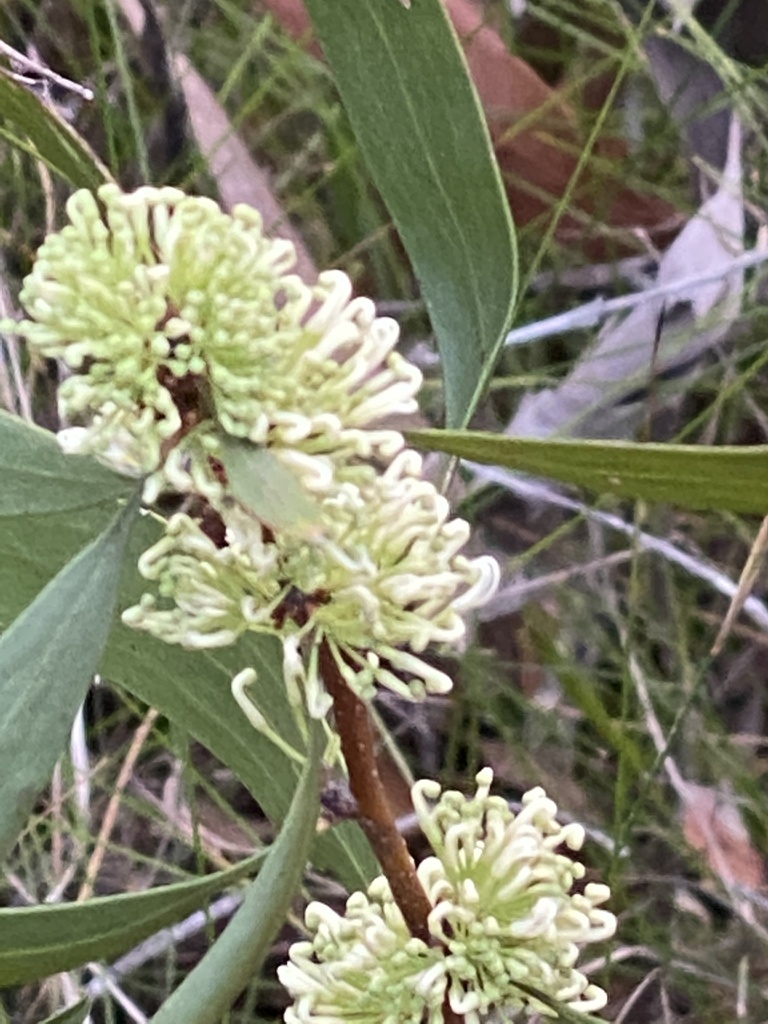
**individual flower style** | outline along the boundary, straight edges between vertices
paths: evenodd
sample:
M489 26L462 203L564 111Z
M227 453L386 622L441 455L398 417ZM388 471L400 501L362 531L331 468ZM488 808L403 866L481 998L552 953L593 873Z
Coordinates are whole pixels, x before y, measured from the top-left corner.
M370 429L382 416L413 411L421 373L393 350L399 334L395 321L376 317L369 299L352 299L349 279L339 271L326 272L312 288L290 272L296 258L291 243L265 237L259 212L241 205L227 215L211 199L187 196L177 189L144 187L126 195L110 183L94 194L83 190L74 194L66 205L70 223L45 241L20 296L29 317L15 328L42 355L61 358L73 372L58 391L62 417L76 424L61 434L67 450L95 453L121 471L141 475L156 471L176 442L199 423L212 422L228 433L253 441L327 457L391 458L404 444L396 430Z
M457 643L465 634L462 612L485 601L498 584L498 564L490 557L469 558L460 553L470 534L467 522L449 518L449 504L421 474L421 458L413 451L405 450L379 475L373 474L362 486L341 482L318 503L319 521L312 539L286 531L270 532L239 503L222 501L220 514L225 536L214 540L188 514L173 516L162 539L141 557L139 567L144 578L158 582L159 600L150 593L123 615L125 623L191 649L229 644L247 630L272 632L296 642L312 640L303 685L314 698L322 687L317 664L318 645L326 641L344 679L359 695L370 699L379 683L413 699L450 689L451 680L419 656L430 643ZM321 700L309 699L312 707L322 706Z
M611 938L617 925L614 915L601 907L610 894L606 885L590 883L580 892L571 892L574 883L584 876L584 866L558 849L580 850L585 835L580 825L559 825L556 806L539 787L524 795L522 810L515 816L503 799L489 795L493 772L487 768L478 773L476 794L470 799L425 780L413 788L414 807L434 853L416 869L432 906L428 919L431 945L411 936L383 876L375 880L366 894L354 893L343 916L316 902L309 905L304 919L310 938L291 946L289 963L277 971L294 1002L285 1015L286 1024L324 1024L328 1021L367 1024L442 1024L444 1001L470 1024L477 1024L493 1011L505 1014L525 1010L553 1016L554 1010L536 993L586 1014L602 1009L608 998L575 967L581 945Z

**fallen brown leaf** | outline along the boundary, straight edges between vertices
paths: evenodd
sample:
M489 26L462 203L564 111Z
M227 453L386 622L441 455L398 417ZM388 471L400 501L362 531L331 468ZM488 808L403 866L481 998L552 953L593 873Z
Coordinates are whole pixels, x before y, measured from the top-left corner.
M684 835L691 846L702 854L711 870L729 887L735 884L756 889L765 883L765 866L762 858L751 844L749 835L734 801L713 788L688 783L681 795L683 799L682 814Z
M481 11L469 0L446 0L446 5L465 50L466 58L486 114L515 221L520 225L548 217L573 178L584 141L574 109L524 61L511 53L495 29L483 23ZM559 220L556 236L560 242L582 250L590 259L601 260L640 250L637 232L643 232L659 246L667 243L682 223L675 210L660 198L625 188L621 179L629 157L621 139L603 139L597 146L594 160L588 163L576 188L570 210ZM312 28L302 0L262 0L294 39L318 52L312 37Z

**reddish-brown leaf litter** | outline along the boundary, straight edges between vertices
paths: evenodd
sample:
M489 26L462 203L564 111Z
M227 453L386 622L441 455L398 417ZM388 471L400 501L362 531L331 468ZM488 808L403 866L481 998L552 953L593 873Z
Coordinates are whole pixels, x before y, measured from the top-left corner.
M545 228L564 194L571 188L567 209L558 219L555 236L560 243L580 250L591 259L600 260L642 250L641 238L664 246L682 224L678 213L662 198L624 186L630 156L624 142L616 138L599 137L592 153L579 172L578 166L587 138L573 105L568 101L569 83L548 84L526 61L513 54L494 27L484 22L482 10L470 0L446 0L446 6L462 45L486 117L516 224L521 226L536 220ZM312 34L312 28L302 0L264 0L267 6L294 38L319 55L321 51Z

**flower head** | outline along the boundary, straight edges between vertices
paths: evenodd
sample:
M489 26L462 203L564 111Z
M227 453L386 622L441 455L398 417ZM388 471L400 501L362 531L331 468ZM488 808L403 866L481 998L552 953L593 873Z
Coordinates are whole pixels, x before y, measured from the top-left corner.
M419 864L418 874L433 907L429 922L430 932L446 946L451 964L450 1000L457 1013L487 1012L490 1007L514 1001L547 1013L546 1006L515 989L518 980L579 1011L590 1012L605 1005L606 995L575 968L580 945L609 938L615 932L615 916L600 907L610 895L607 886L589 882L582 892L571 893L574 883L584 877L584 866L560 850L579 851L584 841L584 828L575 824L563 826L556 821L557 806L539 787L524 794L522 811L515 815L503 799L489 795L493 774L488 767L478 774L476 795L469 800L456 791L441 793L438 785L430 780L417 783L413 790L414 807L435 854ZM440 797L432 809L426 801Z
M581 945L609 938L615 932L615 916L601 907L610 894L605 885L587 884L582 892L571 892L574 883L585 875L583 866L559 849L579 850L585 834L579 825L560 826L555 819L557 807L539 788L524 795L522 809L516 816L501 798L489 796L493 773L487 767L477 775L477 791L472 799L451 791L441 794L438 784L423 780L413 788L414 807L435 853L420 864L417 871L432 907L428 922L433 945L411 937L384 877L377 878L366 895L354 894L343 917L317 904L309 905L305 922L311 938L290 948L290 963L278 971L295 1002L285 1016L288 1024L318 1024L329 1019L367 1024L386 1024L399 1020L440 1024L445 998L455 1013L476 1024L494 1010L507 1013L522 1009L552 1014L550 1007L529 990L564 1003L577 1012L591 1012L604 1007L607 995L575 968Z
M168 520L165 535L139 561L140 572L158 588L124 613L124 622L190 648L230 645L246 630L271 631L290 643L291 683L302 680L311 709L328 708L318 672L318 646L327 644L346 682L368 698L381 683L413 698L450 689L450 679L419 657L430 642L455 642L464 635L463 611L488 598L499 581L494 560L461 554L470 530L462 520L450 520L447 503L421 475L421 461L386 419L415 410L421 373L395 350L400 329L392 319L376 317L372 301L354 297L346 274L329 270L312 286L290 272L295 256L290 242L267 238L257 211L243 205L226 214L215 202L170 188L143 187L128 195L110 183L95 193L77 191L66 204L70 223L46 239L20 296L29 317L16 326L33 351L63 360L72 372L59 391L60 410L68 422L59 439L67 451L95 454L121 472L144 477L144 501L152 503L168 490L185 497L184 510ZM268 522L268 509L250 510L229 473L234 445L256 446L281 480L320 509L310 535ZM249 484L260 483L251 459Z
M293 944L290 949L290 962L278 968L278 977L295 1001L285 1014L286 1024L305 1024L322 1021L355 1021L364 1024L423 1024L441 1024L445 976L442 952L411 936L400 912L390 897L381 898L357 892L349 898L344 916L321 903L310 903L305 914L305 924L312 939Z
M271 536L254 516L236 502L223 503L220 511L225 543L213 541L191 517L179 514L172 519L164 537L140 558L139 569L146 579L158 581L161 604L151 594L124 614L124 622L188 647L210 647L229 643L246 630L263 631L327 642L345 680L363 697L371 697L378 682L412 698L450 689L450 679L419 657L429 643L455 643L464 636L463 611L485 600L498 584L498 567L492 558L469 559L460 552L470 535L467 522L450 519L448 503L421 474L421 459L407 449L380 475L373 474L364 484L341 483L319 503L320 521L313 539L285 531ZM322 687L313 661L305 684L311 688ZM303 600L295 615L297 597Z
M421 373L394 351L399 329L394 321L376 317L368 299L352 299L349 279L338 270L322 274L314 287L289 272L295 259L291 243L266 237L258 211L239 205L228 215L211 199L187 196L177 189L144 187L128 195L109 183L94 194L81 190L67 201L68 225L46 238L20 296L29 318L17 325L18 332L41 354L63 359L73 372L59 390L61 414L79 425L62 439L70 450L96 453L122 471L144 474L157 470L175 441L200 422L213 421L226 432L259 443L305 450L309 454L391 457L404 443L397 431L369 428L385 416L413 411Z

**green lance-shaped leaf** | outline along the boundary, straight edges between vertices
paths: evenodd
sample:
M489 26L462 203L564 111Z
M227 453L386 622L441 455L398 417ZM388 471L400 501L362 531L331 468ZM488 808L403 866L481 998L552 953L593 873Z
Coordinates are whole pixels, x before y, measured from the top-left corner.
M104 533L63 568L0 638L0 858L4 858L12 847L41 787L48 781L55 764L64 749L73 719L97 670L112 626L120 579L124 546L138 506L138 495L121 510Z
M409 441L415 446L446 453L479 463L495 465L582 486L599 493L655 502L669 502L686 508L764 514L768 511L768 446L709 446L574 440L564 441L520 439L479 432L425 430L409 432Z
M64 455L52 434L0 411L0 631L5 630L49 580L107 525L122 502L135 491L136 483L112 473L92 458Z
M265 854L261 852L232 868L190 881L163 886L143 892L104 897L71 904L44 905L0 910L0 987L10 987L28 983L61 971L69 970L91 961L111 960L123 954L148 937L180 920L207 902L213 895L247 876L263 862Z
M127 497L135 490L135 483L116 474L89 456L65 456L52 434L0 410L0 525L5 525L4 521L24 516L57 514L65 512L81 513L87 519L88 510L103 503L111 508L116 500Z
M320 519L319 507L312 500L293 472L270 450L227 435L220 435L221 455L231 493L262 522L277 530L309 535Z
M90 1000L82 1000L76 1004L46 1019L42 1024L83 1024L90 1011L91 1005Z
M112 177L84 140L49 106L28 89L14 80L6 70L0 68L0 133L20 148L40 159L53 171L59 174L74 186L94 189Z
M452 427L465 423L493 367L511 315L517 289L517 263L514 230L485 121L458 42L441 0L414 0L409 9L392 0L306 0L309 11L371 175L390 212L416 272L440 347L445 385L447 422Z
M259 875L248 890L244 902L228 926L199 964L153 1017L153 1024L217 1024L241 992L256 976L284 919L288 909L299 887L314 833L319 807L319 778L322 753L326 739L320 723L313 723L308 757L286 819Z

